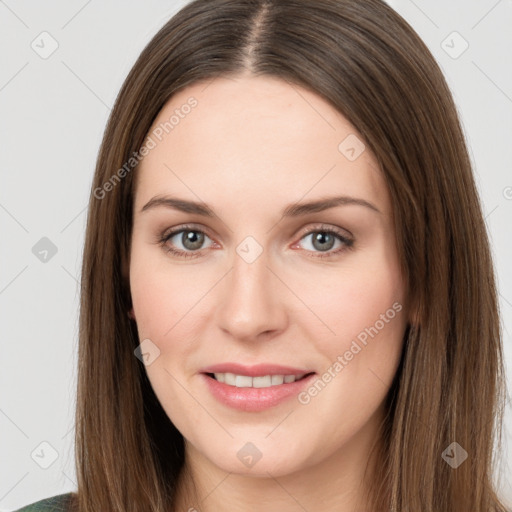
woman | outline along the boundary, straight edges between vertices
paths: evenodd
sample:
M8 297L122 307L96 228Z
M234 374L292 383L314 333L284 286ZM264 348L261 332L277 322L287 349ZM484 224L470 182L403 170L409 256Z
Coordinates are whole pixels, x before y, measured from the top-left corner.
M451 94L432 55L407 23L382 1L204 0L188 4L161 29L142 53L122 87L104 135L91 194L83 264L76 436L78 491L38 505L79 511L264 510L503 512L505 508L492 488L493 434L499 437L504 394L501 337L489 243L468 155Z

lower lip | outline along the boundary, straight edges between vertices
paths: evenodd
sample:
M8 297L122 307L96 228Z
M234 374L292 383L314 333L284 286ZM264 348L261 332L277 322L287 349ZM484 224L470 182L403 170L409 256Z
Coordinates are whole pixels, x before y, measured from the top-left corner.
M205 374L201 374L207 385L209 390L218 401L230 407L249 412L258 412L275 406L294 396L297 396L312 380L316 375L314 373L298 381L262 388L243 387L241 388L222 383L211 377Z

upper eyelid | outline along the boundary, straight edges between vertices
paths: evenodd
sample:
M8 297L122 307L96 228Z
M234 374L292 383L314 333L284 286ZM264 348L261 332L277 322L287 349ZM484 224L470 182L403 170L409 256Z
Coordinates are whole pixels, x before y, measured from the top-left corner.
M308 226L299 232L304 236L313 232L321 232L325 230L328 231L343 232L347 233L346 237L352 239L354 236L350 231L345 228L340 227L325 223L318 223L312 226ZM345 235L340 235L343 236Z
M203 233L207 235L211 239L215 238L210 234L209 229L192 225L185 225L170 229L164 231L162 237L165 238L169 238L175 236L180 233L184 231L195 231Z

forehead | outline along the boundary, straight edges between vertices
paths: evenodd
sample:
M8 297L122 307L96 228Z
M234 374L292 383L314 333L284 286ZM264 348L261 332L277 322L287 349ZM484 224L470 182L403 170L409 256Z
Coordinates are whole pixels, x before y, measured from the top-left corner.
M179 194L192 200L203 199L209 203L223 202L227 199L254 206L277 201L285 203L308 196L316 197L336 192L362 196L379 204L384 211L389 207L386 186L375 159L357 131L344 116L318 95L297 85L272 77L224 77L191 85L176 93L160 111L147 135L153 139L154 146L143 159L137 170L136 209L156 194Z

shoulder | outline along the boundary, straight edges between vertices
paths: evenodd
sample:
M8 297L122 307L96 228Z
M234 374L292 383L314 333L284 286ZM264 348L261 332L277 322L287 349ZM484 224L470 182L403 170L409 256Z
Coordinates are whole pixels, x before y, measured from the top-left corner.
M74 493L67 493L48 498L35 502L13 512L67 512L70 508L71 502L74 496Z

